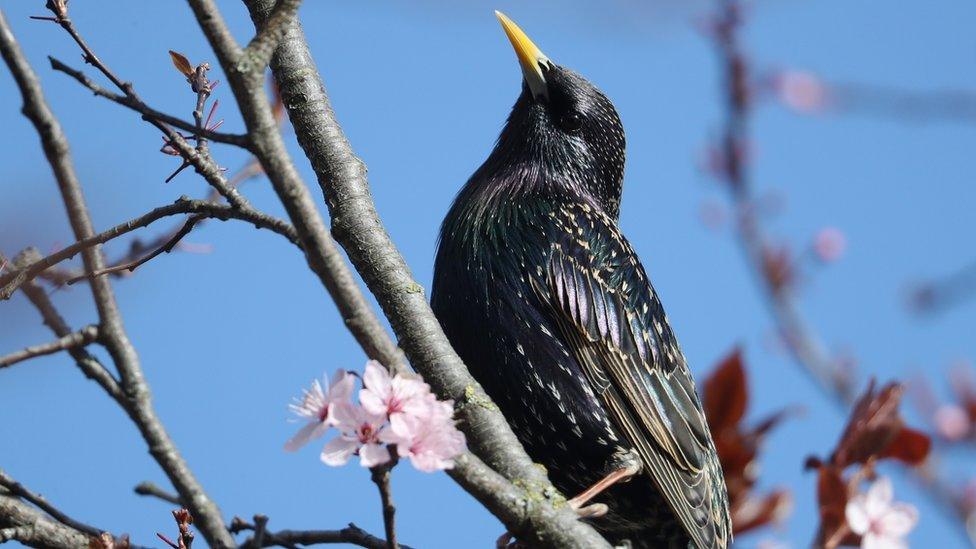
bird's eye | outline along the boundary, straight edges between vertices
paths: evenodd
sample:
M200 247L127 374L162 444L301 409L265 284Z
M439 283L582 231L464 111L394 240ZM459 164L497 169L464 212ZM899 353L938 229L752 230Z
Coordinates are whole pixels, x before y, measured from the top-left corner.
M574 111L575 112L570 112L562 116L560 120L560 124L562 128L569 132L576 132L582 127L582 118L580 114Z

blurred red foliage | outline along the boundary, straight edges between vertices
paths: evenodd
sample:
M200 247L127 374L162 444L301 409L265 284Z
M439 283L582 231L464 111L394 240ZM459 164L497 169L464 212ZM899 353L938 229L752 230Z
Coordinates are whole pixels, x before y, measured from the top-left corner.
M754 494L758 470L757 457L764 436L787 415L787 411L780 411L751 426L742 425L749 399L748 386L740 349L736 348L718 364L712 373L705 381L703 391L703 404L726 480L733 522L734 533L738 534L764 526L783 518L792 509L792 498L787 490L778 489L764 495Z
M831 549L840 545L860 545L860 537L850 531L845 518L845 509L850 498L859 491L861 481L873 476L873 467L878 460L891 458L910 466L923 464L931 449L930 437L921 432L906 426L898 408L905 390L901 384L891 382L876 392L873 379L864 394L854 403L849 420L829 460L823 461L815 457L808 458L806 467L818 470L817 495L820 518L820 525L815 546ZM845 470L854 465L860 466L845 478Z

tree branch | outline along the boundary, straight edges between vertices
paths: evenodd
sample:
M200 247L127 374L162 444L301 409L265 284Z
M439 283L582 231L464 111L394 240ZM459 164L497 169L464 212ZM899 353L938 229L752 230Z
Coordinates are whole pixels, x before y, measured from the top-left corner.
M270 61L275 49L278 45L292 23L302 0L279 0L267 17L264 23L246 47L241 53L241 63L248 64L239 68L240 72L263 71Z
M243 209L253 209L248 202L224 177L221 169L208 154L206 149L198 149L190 145L183 136L164 123L156 119L144 117L142 118L162 131L166 138L167 144L173 147L184 160L184 164L169 178L167 182L187 165L192 165L201 176L234 206ZM96 84L82 72L73 68L54 58L49 57L53 69L68 75L84 86L97 94L110 93ZM134 89L129 85L128 90Z
M195 124L153 109L144 103L135 93L131 83L123 81L102 62L76 29L68 15L66 6L52 5L49 1L48 8L55 14L55 18L43 18L54 22L67 32L77 44L82 51L85 62L97 68L116 86L123 91L124 95L115 94L95 84L89 80L90 85L85 85L97 95L108 99L142 114L145 120L157 120L189 132L198 132ZM221 133L203 130L199 132L201 136L213 141L247 148L248 140L246 135ZM51 57L52 64L56 61Z
M390 461L385 464L375 467L371 469L371 479L376 485L380 494L386 539L387 539L387 549L398 549L399 547L397 540L395 524L395 515L396 509L392 497L392 492L390 482L391 471L398 461L396 457L392 457ZM395 456L395 449L390 449L391 456Z
M97 84L83 73L71 68L55 58L48 56L53 69L66 73L74 77L94 94L126 107L141 114L144 120L155 120L165 123L182 130L191 132L211 141L236 146L243 148L248 148L248 140L246 135L225 133L208 130L204 128L197 128L195 124L149 107L138 98L117 94Z
M383 309L411 363L442 397L455 399L460 405L459 416L473 451L507 479L520 481L520 485L532 487L531 491L513 499L505 499L497 494L512 494L513 488L500 492L483 489L478 483L490 479L501 485L500 479L479 460L467 455L450 474L504 521L508 528L526 542L565 547L608 547L607 543L588 525L578 521L569 506L552 505L561 499L542 470L532 463L502 415L470 374L447 340L410 270L383 227L371 199L364 164L355 156L336 119L298 22L292 25L272 59L271 67L300 144L312 164L328 205L335 235ZM246 0L252 18L260 29L272 6L272 0ZM191 3L209 3L202 0L191 0ZM536 498L541 492L552 496Z
M150 391L143 375L138 356L127 335L108 278L100 277L92 280L90 286L99 316L103 342L118 370L124 395L125 410L139 429L153 456L187 502L198 522L198 527L212 546L230 547L235 545L232 536L224 527L220 512L215 503L208 497L180 454L153 409ZM76 240L84 240L95 235L90 217L70 155L68 143L58 121L46 103L38 78L24 57L12 34L4 16L0 13L0 50L16 81L23 97L25 115L35 126L50 164L55 174ZM105 268L105 264L100 245L81 250L86 270L93 273ZM58 9L63 3L49 2L60 22L86 52L86 60L100 64ZM117 78L112 77L112 81L125 88Z
M130 241L126 252L110 262L110 267L120 266L138 260L146 251L158 248L166 244L183 226L184 222L158 234L146 243L136 237ZM56 286L61 286L76 278L84 277L82 270L51 267L37 274L37 277L42 278ZM238 170L227 181L229 188L235 188L246 180L251 179L263 174L258 162L252 157L247 163ZM222 196L220 190L212 188L205 201L218 203ZM284 221L276 220L282 227L287 229L292 236L295 230ZM117 277L122 277L126 271L109 273ZM244 214L255 213L261 214L256 210L246 210ZM289 240L300 247L297 237ZM204 223L205 219L196 223L195 229Z
M911 292L909 304L914 313L934 314L941 312L970 298L976 296L976 260L951 273L916 286Z
M59 522L75 530L91 536L99 536L103 531L75 520L63 513L51 504L42 496L31 491L8 475L2 470L0 470L0 485L7 490L9 494L20 498L31 503L46 513Z
M193 214L221 220L236 219L253 224L256 228L269 230L283 236L297 246L301 246L294 228L282 220L254 210L241 210L234 207L205 200L192 200L182 197L173 204L156 208L138 217L117 225L107 230L76 242L42 259L40 258L23 267L11 270L0 276L0 300L9 299L10 295L22 284L32 279L47 269L84 251L140 228L145 227L162 218L182 214Z
M819 339L808 327L800 314L792 297L788 283L783 283L773 271L771 250L757 215L747 166L743 155L748 146L748 138L750 110L749 70L747 62L739 47L737 32L741 16L737 0L720 0L721 9L715 31L715 43L724 73L724 96L726 115L721 144L725 178L737 216L736 233L751 268L767 298L767 304L793 356L819 387L846 407L852 403L856 395L853 377L831 360Z
M241 546L250 548L279 546L284 547L293 547L297 545L332 544L349 544L370 549L387 549L388 545L386 540L376 537L363 530L351 522L347 527L340 530L283 530L276 532L265 531L261 545L257 545L253 536L245 541ZM257 526L235 517L230 528L233 533L256 530ZM408 546L400 544L400 549L412 549Z
M263 86L264 68L240 63L241 50L232 36L215 4L210 0L188 0L197 19L227 76L229 85L237 101L252 141L252 151L259 161L295 228L303 247L309 267L316 274L331 296L350 331L368 356L388 366L401 367L403 362L401 354L367 301L327 228L307 187L300 177L278 131L278 125Z
M90 279L108 274L124 271L132 272L137 268L145 263L162 254L171 252L181 239L187 235L194 227L197 223L206 218L206 215L198 214L189 217L181 228L163 244L150 253L138 259L128 262L122 264L109 266L101 270L72 278L65 283L71 285L81 280Z
M171 493L148 481L144 481L134 487L134 491L137 495L154 497L166 502L181 506L185 506L184 502L176 495Z
M98 338L98 326L90 325L64 336L53 342L29 347L19 351L0 357L0 369L29 359L52 354L62 351L88 345Z
M74 347L66 349L85 376L94 381L114 400L120 405L124 405L125 399L123 392L116 378L93 356L85 349L81 347ZM28 281L21 288L27 298L41 314L43 323L49 327L56 336L64 337L73 332L55 308L45 290L33 281ZM22 252L13 263L17 266L38 261L40 256L36 249L28 248Z
M8 491L0 490L0 544L10 540L20 542L28 546L50 548L71 548L88 547L90 537L82 532L53 520L32 506L13 496Z
M795 362L814 382L821 391L843 409L848 409L855 399L856 376L827 354L818 334L802 316L789 283L784 283L777 273L769 242L756 211L749 166L742 156L750 144L749 128L753 95L750 87L750 65L738 42L742 23L742 3L738 0L721 0L713 35L724 79L722 91L726 115L722 140L723 175L737 216L736 233L747 262L764 294L771 314ZM955 499L944 484L933 481L932 471L913 470L912 477L924 488L925 492L944 514L953 518L966 515L965 510L954 503ZM961 527L970 542L975 540L963 521Z

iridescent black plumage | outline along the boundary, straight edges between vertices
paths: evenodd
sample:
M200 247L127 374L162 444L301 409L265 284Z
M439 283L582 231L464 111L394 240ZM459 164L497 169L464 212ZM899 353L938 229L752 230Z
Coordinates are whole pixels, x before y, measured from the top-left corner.
M606 503L611 512L592 523L613 541L629 540L635 547L684 547L690 542L704 549L726 547L732 538L724 480L691 375L658 299L633 249L617 228L625 148L623 129L612 103L580 75L547 61L541 66L546 86L542 95L525 86L492 153L461 190L443 224L435 269L432 305L451 342L481 384L501 408L533 459L545 465L558 488L572 497L605 476L630 451L639 456L644 471L629 482L614 486L594 501Z

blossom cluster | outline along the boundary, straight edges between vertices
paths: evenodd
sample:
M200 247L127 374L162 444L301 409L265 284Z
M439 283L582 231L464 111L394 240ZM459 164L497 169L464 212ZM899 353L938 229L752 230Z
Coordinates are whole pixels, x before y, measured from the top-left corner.
M845 517L851 531L855 534L861 536L861 547L865 549L903 549L909 547L903 538L911 531L918 521L918 511L913 505L894 501L891 481L885 477L880 477L871 486L866 493L854 495L848 502L845 508Z
M906 425L898 409L905 389L899 383L890 383L878 390L872 380L865 392L856 400L847 424L828 460L808 457L807 468L818 471L817 492L820 521L817 545L829 549L841 546L858 546L868 549L902 549L907 547L906 537L918 521L918 512L913 506L894 501L891 481L883 477L877 479L865 493L861 486L865 479L875 479L875 465L883 460L896 460L908 466L919 466L925 462L931 449L931 441L927 435Z
M392 460L391 449L401 458L408 458L416 469L428 472L453 468L453 460L466 449L464 434L456 428L453 417L453 401L439 401L420 376L399 374L391 377L388 371L376 361L369 361L361 378L362 386L358 394L358 403L352 399L358 375L339 369L330 380L315 381L290 408L298 416L308 422L285 445L286 451L295 451L314 439L320 438L334 427L339 434L326 443L321 454L321 460L329 466L345 465L355 454L359 456L360 464L365 467L376 467Z

